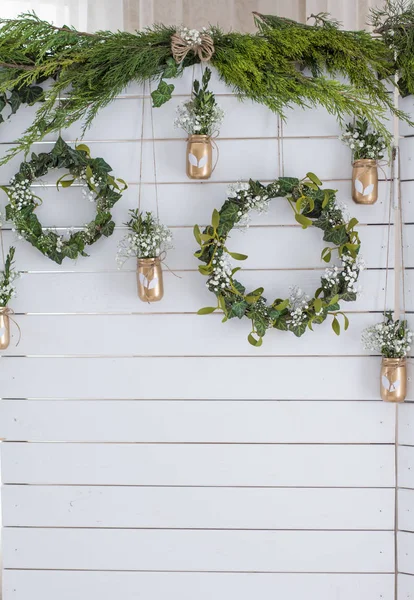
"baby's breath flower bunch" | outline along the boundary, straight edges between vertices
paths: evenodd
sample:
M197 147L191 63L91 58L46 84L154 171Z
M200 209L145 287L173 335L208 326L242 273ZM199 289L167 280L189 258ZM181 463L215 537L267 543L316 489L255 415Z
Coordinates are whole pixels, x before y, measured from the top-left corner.
M187 46L192 47L202 44L202 35L210 33L204 26L201 31L194 29L190 29L184 26L178 29L178 33L182 39L183 39Z
M235 200L240 206L237 215L239 218L237 222L237 227L244 227L248 228L251 218L250 211L254 210L260 214L266 213L268 209L270 200L266 190L255 195L251 193L251 187L249 183L240 181L228 185L227 197Z
M181 104L177 107L177 116L174 122L174 127L183 129L190 135L197 134L210 136L216 131L218 131L224 117L224 112L217 103L213 92L207 90L211 75L210 69L206 68L203 75L201 88L198 80L194 80L193 87L192 98L188 101Z
M7 307L9 302L12 298L16 296L16 290L14 282L19 276L18 271L14 270L13 266L15 251L14 247L11 246L6 258L4 270L0 277L0 307L2 308Z
M346 131L340 138L352 151L354 160L365 159L381 160L384 156L386 152L386 144L384 138L376 131L372 130L367 119L358 119L355 124L349 123L346 127Z
M411 343L413 335L412 331L408 328L406 320L394 320L391 311L385 313L385 321L365 329L362 335L362 341L365 349L374 352L378 352L385 358L405 358L411 349Z
M117 261L120 267L129 257L144 258L156 258L167 251L172 248L172 234L170 230L159 222L159 220L150 212L143 213L137 209L135 210L130 210L130 219L126 224L129 230L123 240L119 243L117 257Z

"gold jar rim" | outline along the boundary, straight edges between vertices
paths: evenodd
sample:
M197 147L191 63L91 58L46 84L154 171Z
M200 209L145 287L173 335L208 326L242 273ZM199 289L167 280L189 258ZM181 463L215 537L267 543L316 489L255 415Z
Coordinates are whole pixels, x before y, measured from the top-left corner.
M377 166L377 160L373 159L356 159L352 164L353 167L366 166L372 167Z
M161 262L161 258L158 256L159 257L143 258L137 258L138 265L142 264L145 265L159 264Z
M382 362L384 365L393 367L402 366L406 364L406 357L396 358L394 358L382 357Z
M190 134L188 138L188 141L193 141L203 142L205 143L210 141L211 137L211 136L204 134Z

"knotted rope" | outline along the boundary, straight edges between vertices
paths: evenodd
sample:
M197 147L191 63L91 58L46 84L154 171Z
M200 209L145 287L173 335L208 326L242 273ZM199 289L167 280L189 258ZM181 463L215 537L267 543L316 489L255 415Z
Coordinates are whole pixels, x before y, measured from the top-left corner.
M171 39L171 47L174 60L179 64L186 58L187 54L191 51L203 62L209 61L215 52L213 38L207 32L199 32L196 30L189 30L184 28L174 33Z

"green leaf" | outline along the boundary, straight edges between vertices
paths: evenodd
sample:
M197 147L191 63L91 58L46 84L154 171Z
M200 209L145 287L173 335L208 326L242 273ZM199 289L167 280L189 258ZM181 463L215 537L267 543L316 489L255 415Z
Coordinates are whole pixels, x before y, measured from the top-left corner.
M218 228L220 220L220 216L219 212L215 209L213 210L212 219L212 225L215 230Z
M164 70L163 74L163 78L173 78L177 76L178 72L178 66L174 59L175 58L170 57L166 60L167 65Z
M320 186L322 185L322 181L313 173L312 172L308 172L306 175L307 178L311 181L318 186Z
M20 106L21 104L21 99L19 93L15 90L13 90L10 96L7 101L11 108L11 114L15 114Z
M352 229L360 222L354 217L353 218L352 217L347 225L348 229L348 230Z
M344 330L346 331L349 327L349 321L348 317L344 314L343 313L344 323Z
M334 296L333 296L328 305L329 306L331 306L337 303L339 299L339 295L337 294Z
M202 244L201 235L200 229L198 225L194 225L193 232L195 238L198 244L200 245Z
M204 275L210 275L212 271L212 269L210 266L206 265L200 265L198 268L199 272Z
M321 256L324 261L328 263L331 261L332 254L332 250L329 248L325 248L322 252Z
M242 300L243 301L234 302L231 306L231 308L228 315L229 318L236 316L240 319L244 316L246 309L248 305L246 301Z
M217 308L218 307L206 307L199 309L197 312L198 315L205 315L213 313Z
M264 290L263 286L249 293L245 298L246 302L250 304L253 304L257 302L260 298Z
M336 335L339 336L340 334L340 326L339 322L335 316L332 322L332 328Z
M251 333L248 336L248 340L250 344L256 347L260 347L261 346L263 341L261 337L260 336L257 340Z
M236 260L242 261L247 259L248 257L248 256L243 254L232 252L227 251L230 256Z
M54 146L51 152L52 155L56 157L57 156L61 156L65 154L69 148L69 146L64 141L60 135Z
M205 242L209 242L212 238L212 236L208 234L201 234L200 232L200 239Z
M153 102L153 107L160 107L171 99L174 88L174 84L167 84L165 81L161 80L159 84L157 89L152 92L151 95Z
M75 146L76 151L80 151L85 152L89 157L90 155L90 150L88 146L84 144L80 144ZM124 183L123 180L118 179L118 181L120 181Z
M312 226L312 220L306 217L302 214L296 213L295 216L296 221L300 224L301 224L303 229L305 229L310 226Z
M319 313L322 309L322 300L319 298L315 298L313 303L314 305L314 307L315 313Z
M322 204L322 209L324 209L328 204L330 199L330 195L328 190L324 190L324 198Z
M30 86L22 87L19 91L20 97L22 102L31 105L35 104L35 103L44 99L44 90L40 86L32 85Z
M289 303L289 299L287 299L283 301L276 305L274 305L274 308L279 311L282 311L288 307Z
M300 337L306 332L307 326L308 328L307 322L303 322L303 323L295 327L291 327L290 330L291 331L293 332L296 337Z

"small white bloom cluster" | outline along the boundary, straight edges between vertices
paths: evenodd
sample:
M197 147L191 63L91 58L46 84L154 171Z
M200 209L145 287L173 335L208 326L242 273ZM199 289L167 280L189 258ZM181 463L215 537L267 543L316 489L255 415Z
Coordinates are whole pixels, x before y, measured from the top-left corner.
M204 26L201 31L194 29L190 29L183 26L177 32L184 41L186 45L192 47L200 45L202 42L202 35L208 33L207 29Z
M196 134L211 135L216 131L218 131L223 121L225 113L221 107L216 104L213 106L204 110L197 108L193 100L189 100L178 105L177 110L177 116L174 121L174 127L183 129L185 131L190 135Z
M211 276L208 280L206 284L209 290L217 293L222 289L228 287L231 281L232 267L229 259L227 253L222 253L213 259L212 263L213 267L213 272Z
M413 335L412 331L406 327L406 321L394 321L389 313L387 314L385 322L366 328L362 335L362 341L365 349L369 351L378 352L388 358L402 358L406 356L411 349L411 343Z
M6 283L4 276L0 277L0 306L7 306L9 300L17 295L16 290L14 283L20 275L18 271L11 270L8 278L8 282Z
M367 124L357 122L356 126L350 125L347 126L347 131L339 138L353 151L354 159L368 159L379 160L384 157L386 149L384 138L375 132L369 132Z
M333 226L349 222L351 218L347 205L344 203L335 199L335 201L331 204L326 207L326 211L328 216L329 223Z
M309 307L309 302L310 298L301 288L294 286L290 287L289 304L288 308L290 314L290 318L286 321L290 329L293 329L303 324L308 318L306 311Z
M227 197L233 199L240 200L240 209L238 212L239 219L236 226L243 227L249 227L249 223L251 219L249 212L254 210L261 214L267 212L269 205L269 198L267 194L260 195L258 194L254 196L249 194L250 186L248 183L242 182L238 182L228 185Z
M341 267L334 266L325 269L324 277L324 286L330 289L340 283L341 279L346 282L346 291L350 293L358 293L360 289L356 282L357 282L359 275L365 268L365 263L360 256L354 258L349 254L344 253L341 257Z
M133 256L137 258L154 258L172 248L172 234L170 230L159 222L150 212L143 218L137 215L128 224L130 230L119 244L116 261L120 267L129 258Z
M82 195L91 202L95 202L96 200L97 193L102 185L104 179L100 176L96 178L93 174L88 180L86 173L86 169L83 169L78 179L82 185Z
M9 186L9 198L13 209L20 211L26 206L34 202L34 197L31 191L30 186L30 182L27 178L16 182L16 178L13 176L10 181Z

